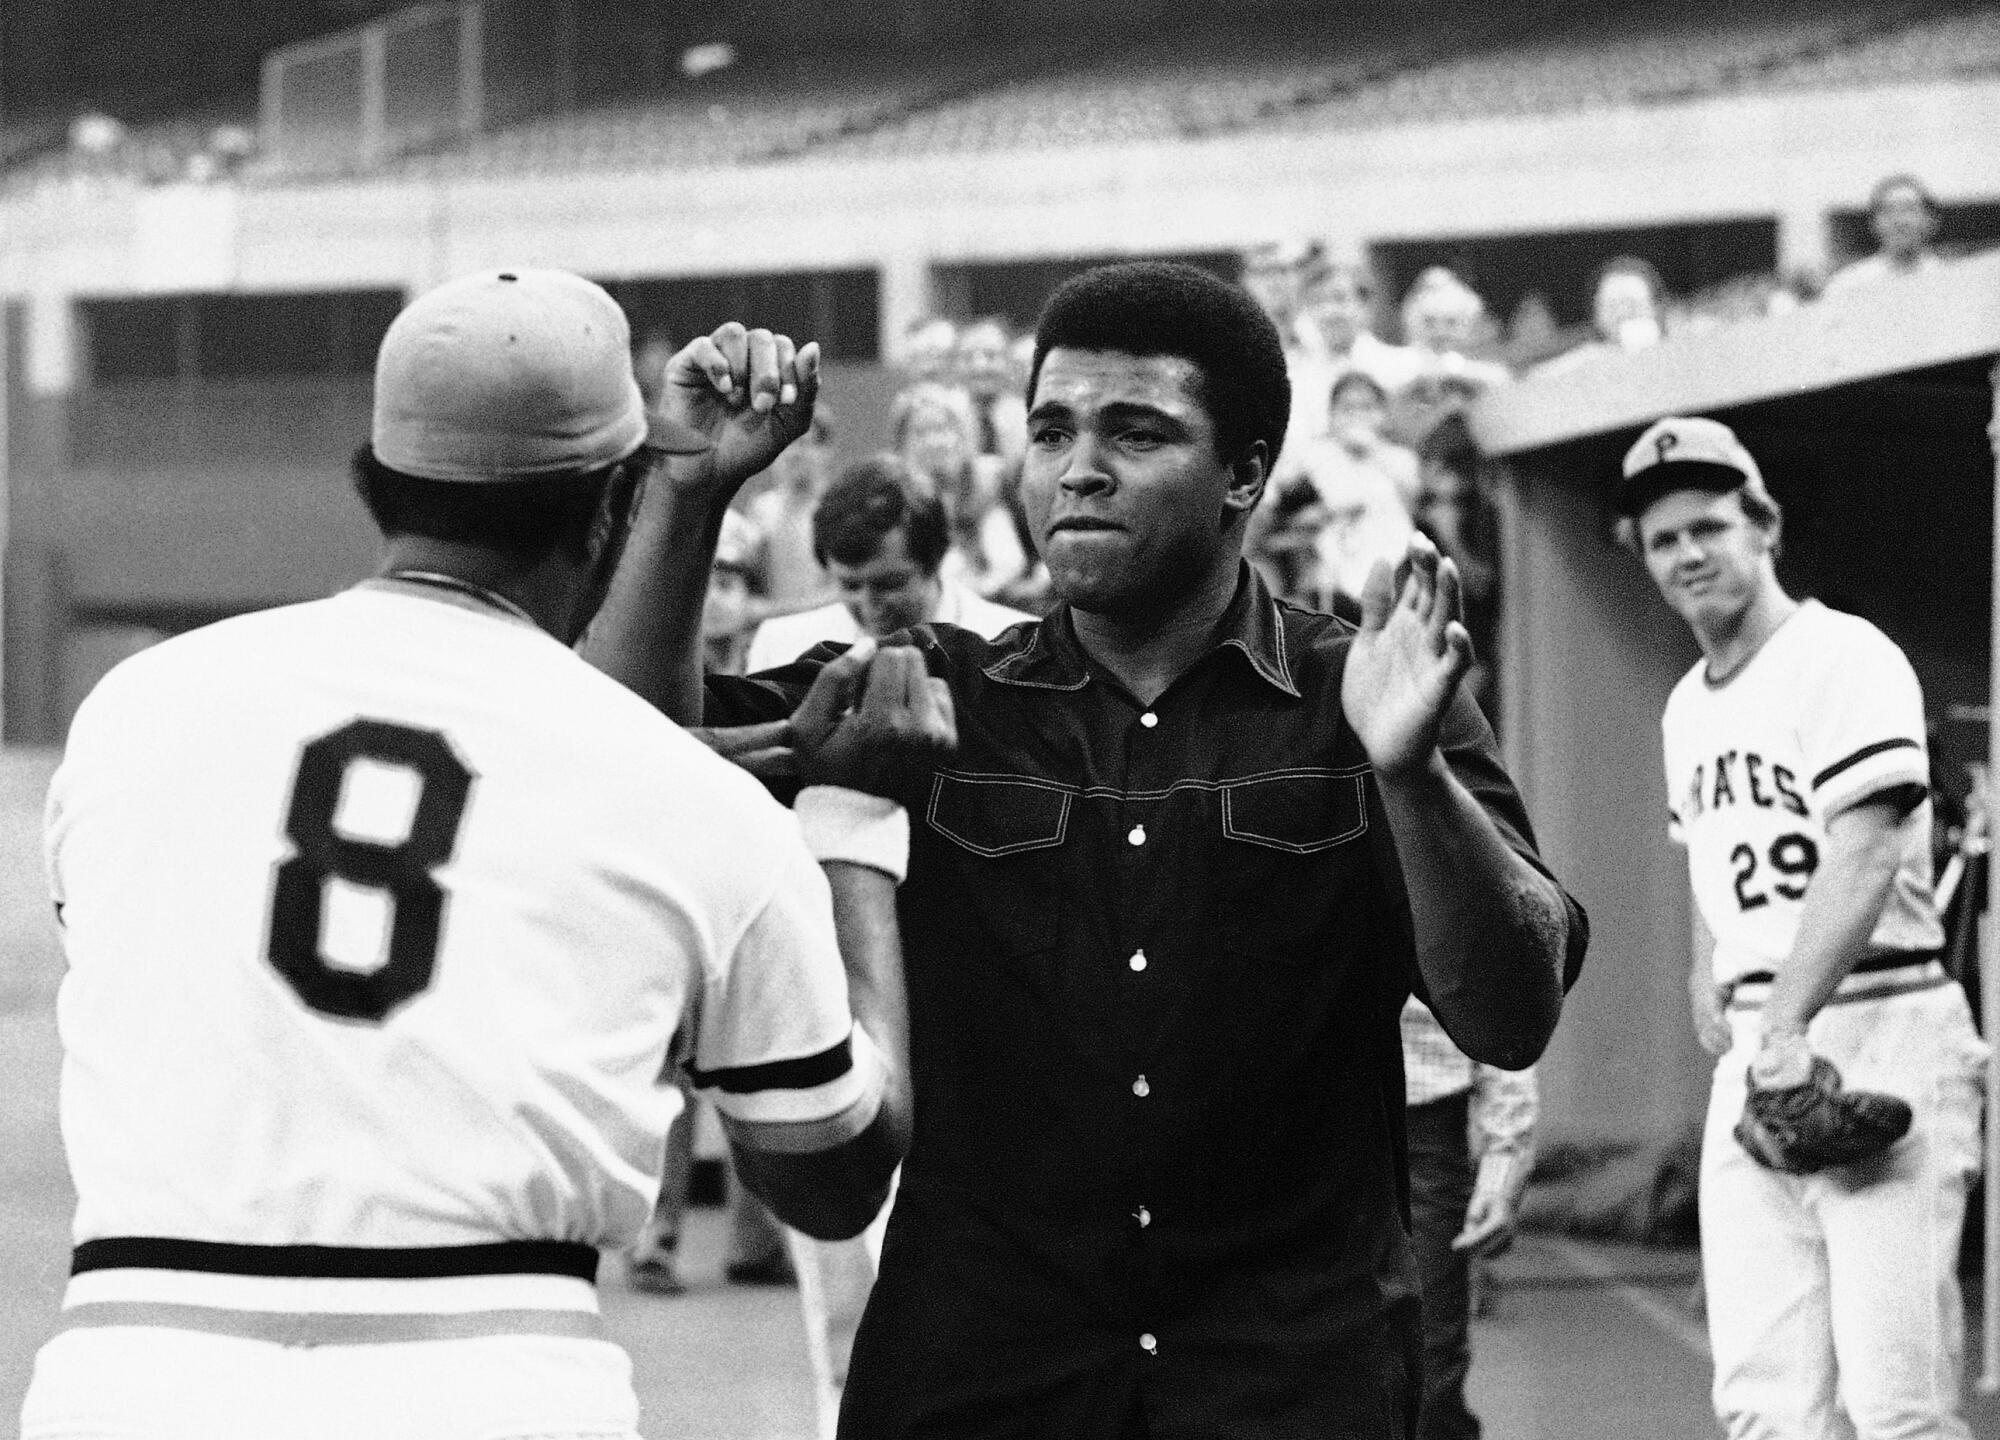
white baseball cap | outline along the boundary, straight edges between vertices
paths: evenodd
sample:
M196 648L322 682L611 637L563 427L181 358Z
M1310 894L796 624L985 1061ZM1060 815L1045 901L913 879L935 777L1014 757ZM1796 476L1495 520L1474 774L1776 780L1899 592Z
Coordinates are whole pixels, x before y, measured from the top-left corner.
M1623 459L1622 480L1613 499L1617 512L1636 517L1663 495L1685 488L1722 494L1744 487L1763 494L1764 482L1756 462L1728 426L1708 418L1669 416L1654 423L1634 442Z
M394 319L383 339L376 363L372 445L376 460L392 470L424 479L467 483L521 480L598 469L629 456L643 445L678 455L709 449L707 438L691 428L647 411L631 367L629 322L609 292L580 276L556 269L486 271L449 281L415 300Z

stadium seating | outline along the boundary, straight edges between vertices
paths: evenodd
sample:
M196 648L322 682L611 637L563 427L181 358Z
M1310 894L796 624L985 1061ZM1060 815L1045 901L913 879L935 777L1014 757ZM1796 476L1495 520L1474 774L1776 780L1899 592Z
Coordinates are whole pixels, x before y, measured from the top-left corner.
M1243 130L1296 133L1642 104L1763 88L1850 87L2000 71L2000 10L1980 0L1778 0L1744 8L1721 0L1655 0L1619 8L1562 0L1524 11L1435 0L1426 6L1370 7L1342 29L1321 16L1308 31L1221 21L1142 36L1126 48L1098 47L1081 59L1032 42L913 52L876 50L761 57L639 97L527 121L383 162L388 174L513 175L596 169L694 169L796 158L889 157L1181 141ZM12 186L65 177L108 176L145 183L214 175L210 140L219 124L251 125L255 99L244 97L204 112L133 127L115 148L93 154L64 148L59 129L12 124L0 139L0 182ZM273 162L250 161L245 178L282 185L292 179Z
M1641 104L1759 87L1783 68L1853 52L1895 33L1912 6L1890 7L1847 0L1750 9L1676 2L1630 7L1591 7L1556 15L1546 25L1457 58L1403 72L1273 121L1278 130L1325 130ZM1875 79L1865 71L1853 75L1851 84Z
M1918 19L1863 41L1796 60L1767 74L1765 83L1774 85L1842 87L1933 80L1946 76L2000 72L2000 8L1964 8Z

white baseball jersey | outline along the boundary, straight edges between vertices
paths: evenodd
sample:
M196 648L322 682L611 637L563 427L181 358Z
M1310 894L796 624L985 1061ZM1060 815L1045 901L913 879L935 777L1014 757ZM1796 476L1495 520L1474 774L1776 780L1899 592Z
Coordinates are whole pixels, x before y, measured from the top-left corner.
M330 599L229 620L160 645L114 669L80 708L48 800L46 852L70 965L60 993L63 1131L76 1188L78 1244L144 1236L241 1246L442 1247L518 1241L624 1245L649 1215L677 1090L655 1084L671 1038L739 1137L785 1150L823 1149L860 1131L878 1106L878 1075L851 1023L826 884L789 815L756 784L538 628L477 603L395 582L372 582ZM69 1297L263 1304L223 1276L214 1288L143 1285L144 1249L112 1268L78 1274Z
M1899 648L1869 622L1808 600L1799 606L1740 671L1721 685L1710 684L1699 662L1675 685L1662 720L1671 837L1687 847L1694 899L1716 942L1715 977L1724 984L1752 971L1774 971L1792 950L1807 890L1825 845L1827 820L1849 807L1892 786L1916 785L1929 793L1922 695L1913 671ZM1944 943L1930 885L1930 810L1927 798L1903 821L1901 864L1871 942L1882 952L1932 951Z

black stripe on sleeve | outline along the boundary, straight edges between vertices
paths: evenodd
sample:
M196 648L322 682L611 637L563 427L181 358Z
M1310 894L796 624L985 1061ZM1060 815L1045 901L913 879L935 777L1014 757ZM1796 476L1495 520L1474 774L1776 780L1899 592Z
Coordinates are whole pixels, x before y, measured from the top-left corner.
M234 1244L165 1237L105 1237L79 1243L73 1250L71 1274L126 1268L161 1269L269 1277L362 1279L421 1279L503 1274L553 1274L594 1281L598 1263L597 1248L575 1241L514 1241L434 1247L358 1247Z
M706 1070L690 1067L690 1075L697 1088L718 1089L726 1093L741 1094L777 1089L808 1090L837 1079L852 1069L851 1040L844 1036L836 1045L814 1055L753 1065Z
M1919 748L1916 740L1900 737L1876 742L1861 748L1825 768L1812 778L1811 787L1816 790L1851 767L1878 754L1894 749L1906 747L1913 749Z

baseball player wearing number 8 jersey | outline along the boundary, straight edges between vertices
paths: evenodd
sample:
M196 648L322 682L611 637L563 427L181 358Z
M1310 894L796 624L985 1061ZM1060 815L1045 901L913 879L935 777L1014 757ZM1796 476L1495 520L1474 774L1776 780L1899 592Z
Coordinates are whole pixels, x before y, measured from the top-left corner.
M1670 832L1686 849L1698 921L1690 991L1696 1027L1718 1061L1703 1144L1700 1207L1716 1410L1731 1437L1813 1440L1967 1437L1960 1411L1963 1323L1955 1269L1967 1191L1977 1171L1982 1046L1964 997L1936 960L1942 938L1929 883L1930 812L1922 698L1914 672L1897 646L1866 620L1788 596L1774 574L1781 518L1750 455L1721 423L1671 417L1646 430L1627 455L1617 500L1624 531L1667 601L1690 625L1704 656L1675 687L1662 718Z
M61 1331L41 1350L22 1416L27 1437L419 1437L634 1436L637 1407L625 1355L602 1337L593 1287L599 1247L626 1244L651 1210L664 1137L681 1097L653 1084L671 1043L717 1106L746 1172L791 1224L831 1237L857 1233L878 1210L907 1135L907 1109L867 1031L855 1025L838 940L863 949L840 904L894 905L891 876L853 864L816 865L798 826L763 789L569 649L604 593L646 471L748 460L809 421L816 353L739 348L735 411L706 432L647 418L630 372L625 318L605 291L573 275L528 269L455 280L412 303L390 328L379 356L373 445L356 462L362 493L386 537L380 574L337 597L237 618L166 643L118 667L81 706L49 798L46 848L70 966L60 996L63 1131L79 1201Z

